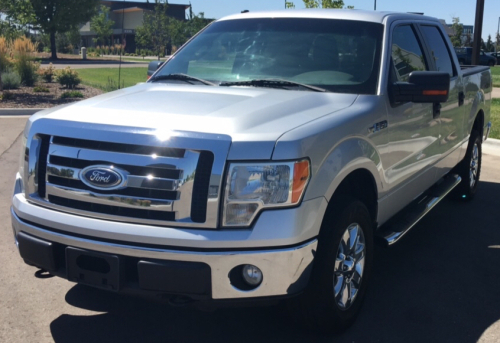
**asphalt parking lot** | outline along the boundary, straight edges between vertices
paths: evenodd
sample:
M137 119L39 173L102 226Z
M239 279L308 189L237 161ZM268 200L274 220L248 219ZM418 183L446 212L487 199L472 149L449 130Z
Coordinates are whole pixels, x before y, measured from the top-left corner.
M24 264L18 254L13 239L9 213L11 192L19 158L20 134L27 117L0 117L0 231L0 342L269 342L500 342L500 157L484 155L481 182L477 197L470 203L455 202L445 199L398 244L390 249L378 248L375 255L375 268L362 313L353 327L338 337L326 337L303 331L292 321L285 306L223 309L210 313L184 307L173 307L122 296L77 285L58 278L39 279L34 276L36 269Z

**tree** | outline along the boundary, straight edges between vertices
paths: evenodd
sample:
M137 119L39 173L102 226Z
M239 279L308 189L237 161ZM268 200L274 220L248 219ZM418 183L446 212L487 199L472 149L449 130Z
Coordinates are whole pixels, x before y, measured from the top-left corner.
M451 29L452 27L453 32L452 36L450 38L453 45L453 46L458 47L462 46L462 44L463 24L460 23L460 18L458 17L453 17L452 20L452 24Z
M167 15L168 4L163 0L155 0L155 6L153 11L144 13L143 24L136 29L136 40L141 47L145 48L150 47L158 58L158 59L165 54L165 50L170 41L170 32L169 34L170 19Z
M41 28L43 32L50 35L50 43L52 59L57 59L56 48L56 32L62 33L72 29L88 21L95 14L99 0L29 0L32 7L36 24Z
M97 34L97 39L94 39L95 42L101 42L102 44L106 44L107 39L112 35L113 31L112 26L114 25L114 21L109 18L109 9L107 6L101 5L99 11L99 13L95 15L91 18L90 25L91 30Z
M491 35L492 34L488 35L488 38L486 44L485 51L490 52L494 51L494 46Z
M333 8L340 9L344 8L344 1L342 0L301 0L303 1L306 8ZM295 8L294 2L290 2L286 1L285 3L285 7L288 8ZM351 9L355 8L352 6L348 6L345 8Z
M170 38L168 47L172 46L178 48L204 28L213 20L204 17L204 12L201 12L196 15L193 12L191 7L190 10L187 21L180 21L173 18L169 18L169 23L168 30ZM171 53L167 50L167 54Z
M39 28L34 26L35 22L35 18L32 6L30 0L0 0L0 12L5 15L5 22L11 26L18 30L27 31L32 30L36 30Z

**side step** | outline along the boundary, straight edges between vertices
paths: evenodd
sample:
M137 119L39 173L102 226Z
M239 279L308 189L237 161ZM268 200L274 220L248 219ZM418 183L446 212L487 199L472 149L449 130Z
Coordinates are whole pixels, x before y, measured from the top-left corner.
M443 179L440 183L435 185L416 199L387 223L383 225L382 229L376 234L378 239L386 246L390 246L396 243L409 231L436 205L462 181L459 175L450 175Z

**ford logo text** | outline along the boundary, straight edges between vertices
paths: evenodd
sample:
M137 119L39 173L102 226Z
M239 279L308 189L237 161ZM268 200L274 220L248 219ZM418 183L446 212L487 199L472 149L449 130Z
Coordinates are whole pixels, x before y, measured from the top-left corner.
M89 166L81 171L80 176L80 180L85 184L90 187L97 189L114 189L119 188L125 183L126 179L126 173L112 167L108 166Z

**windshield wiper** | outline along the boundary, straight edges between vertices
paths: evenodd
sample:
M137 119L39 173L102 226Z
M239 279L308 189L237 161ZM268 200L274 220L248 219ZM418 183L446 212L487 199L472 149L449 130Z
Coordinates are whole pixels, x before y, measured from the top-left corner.
M327 92L327 90L322 88L296 82L286 80L276 79L253 79L255 80L243 81L239 81L221 82L218 86L244 86L263 87L276 88L287 89L290 87L300 87L304 88L318 92Z
M173 73L175 74L162 75L154 76L156 77L150 79L151 82L159 81L164 80L176 80L185 81L191 84L195 84L194 83L190 81L195 81L203 84L212 86L216 86L217 85L209 81L194 77L186 74L180 73Z

